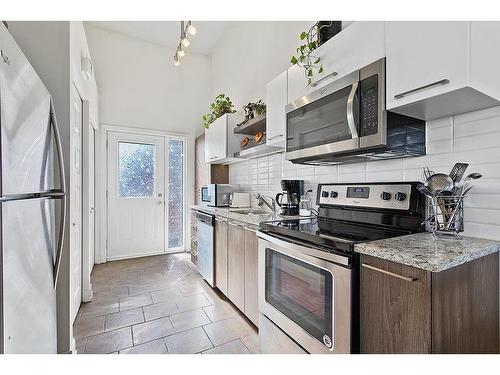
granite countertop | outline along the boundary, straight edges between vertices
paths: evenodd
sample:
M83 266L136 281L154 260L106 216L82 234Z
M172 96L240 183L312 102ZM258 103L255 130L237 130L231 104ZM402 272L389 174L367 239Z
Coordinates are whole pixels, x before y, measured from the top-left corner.
M368 255L433 272L439 272L474 260L493 253L500 251L500 242L496 241L469 237L461 237L461 239L441 237L434 238L431 233L419 233L415 234L397 237L365 243L355 245L355 251L359 253Z
M277 220L290 219L295 219L300 217L298 216L283 216L275 214L271 212L264 214L242 214L237 212L241 210L256 209L254 208L237 208L217 207L213 207L198 205L191 205L190 208L196 210L212 214L217 216L224 217L229 219L238 221L246 224L253 229L258 229L259 225L261 222ZM265 210L260 208L257 210Z

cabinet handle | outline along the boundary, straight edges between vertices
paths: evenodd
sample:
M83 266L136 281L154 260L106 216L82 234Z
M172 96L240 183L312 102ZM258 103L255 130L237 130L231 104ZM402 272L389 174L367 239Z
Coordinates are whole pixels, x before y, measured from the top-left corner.
M228 222L228 224L234 227L238 227L241 228L242 226L243 225L232 223L233 222Z
M248 227L244 227L245 230L255 233L258 231L256 230Z
M443 79L429 84L407 91L394 96L394 99L400 99L406 96L417 93L418 92L426 90L436 86L439 86L447 84L450 82L448 79Z
M215 220L216 222L227 223L227 220L223 219L215 218Z
M337 72L333 72L329 74L314 82L310 84L313 87L315 87L320 83L330 78L337 76L338 74Z
M363 263L362 266L362 267L378 272L404 280L404 281L413 282L417 281L417 278L414 278L401 275L382 269L378 268L368 264Z
M281 137L283 137L284 134L280 134L267 138L268 141Z

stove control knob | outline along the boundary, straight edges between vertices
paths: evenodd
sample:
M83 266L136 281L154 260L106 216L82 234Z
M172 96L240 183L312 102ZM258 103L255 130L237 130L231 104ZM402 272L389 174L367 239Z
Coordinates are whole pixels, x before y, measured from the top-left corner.
M327 191L322 191L321 195L324 199L325 198L329 197L329 192Z
M395 194L395 199L398 201L403 201L405 200L407 196L406 194L402 192L399 192Z
M334 191L330 191L330 197L333 198L337 198L338 196L338 192Z
M380 196L381 199L384 200L390 200L392 195L390 194L392 193L386 192L382 192Z

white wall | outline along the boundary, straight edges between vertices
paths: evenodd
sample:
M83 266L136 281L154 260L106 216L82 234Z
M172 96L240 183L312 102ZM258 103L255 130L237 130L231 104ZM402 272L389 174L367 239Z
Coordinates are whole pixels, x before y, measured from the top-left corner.
M108 125L115 125L142 128L194 135L197 129L203 127L201 118L209 100L210 87L210 61L208 57L188 51L180 66L173 66L174 51L170 48L146 42L87 24L85 26L90 49L95 65L95 71L100 97L100 123Z
M220 93L224 93L231 98L237 110L241 110L248 102L265 98L265 88L267 83L290 66L290 61L300 43L299 36L302 31L308 30L313 23L312 21L298 21L296 22L237 22L226 34L212 54L211 95L211 100ZM205 106L208 111L210 101Z
M449 173L455 161L471 163L466 173L477 172L482 173L483 177L474 183L475 187L465 200L465 235L500 240L500 106L488 109L434 121L427 122L427 155L421 157L340 165L341 166L322 166L318 167L292 164L284 159L284 153L246 161L230 166L230 183L243 185L248 191L257 191L264 194L275 195L280 189L279 183L282 178L303 179L307 188L312 188L315 195L317 183L392 181L410 181L421 180L422 166L428 166L435 172Z

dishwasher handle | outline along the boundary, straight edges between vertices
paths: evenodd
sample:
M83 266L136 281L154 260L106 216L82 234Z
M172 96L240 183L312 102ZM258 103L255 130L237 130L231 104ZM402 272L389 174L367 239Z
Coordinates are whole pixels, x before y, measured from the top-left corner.
M197 212L196 217L198 222L203 222L201 223L207 224L211 226L215 226L215 217L216 216L201 212Z

